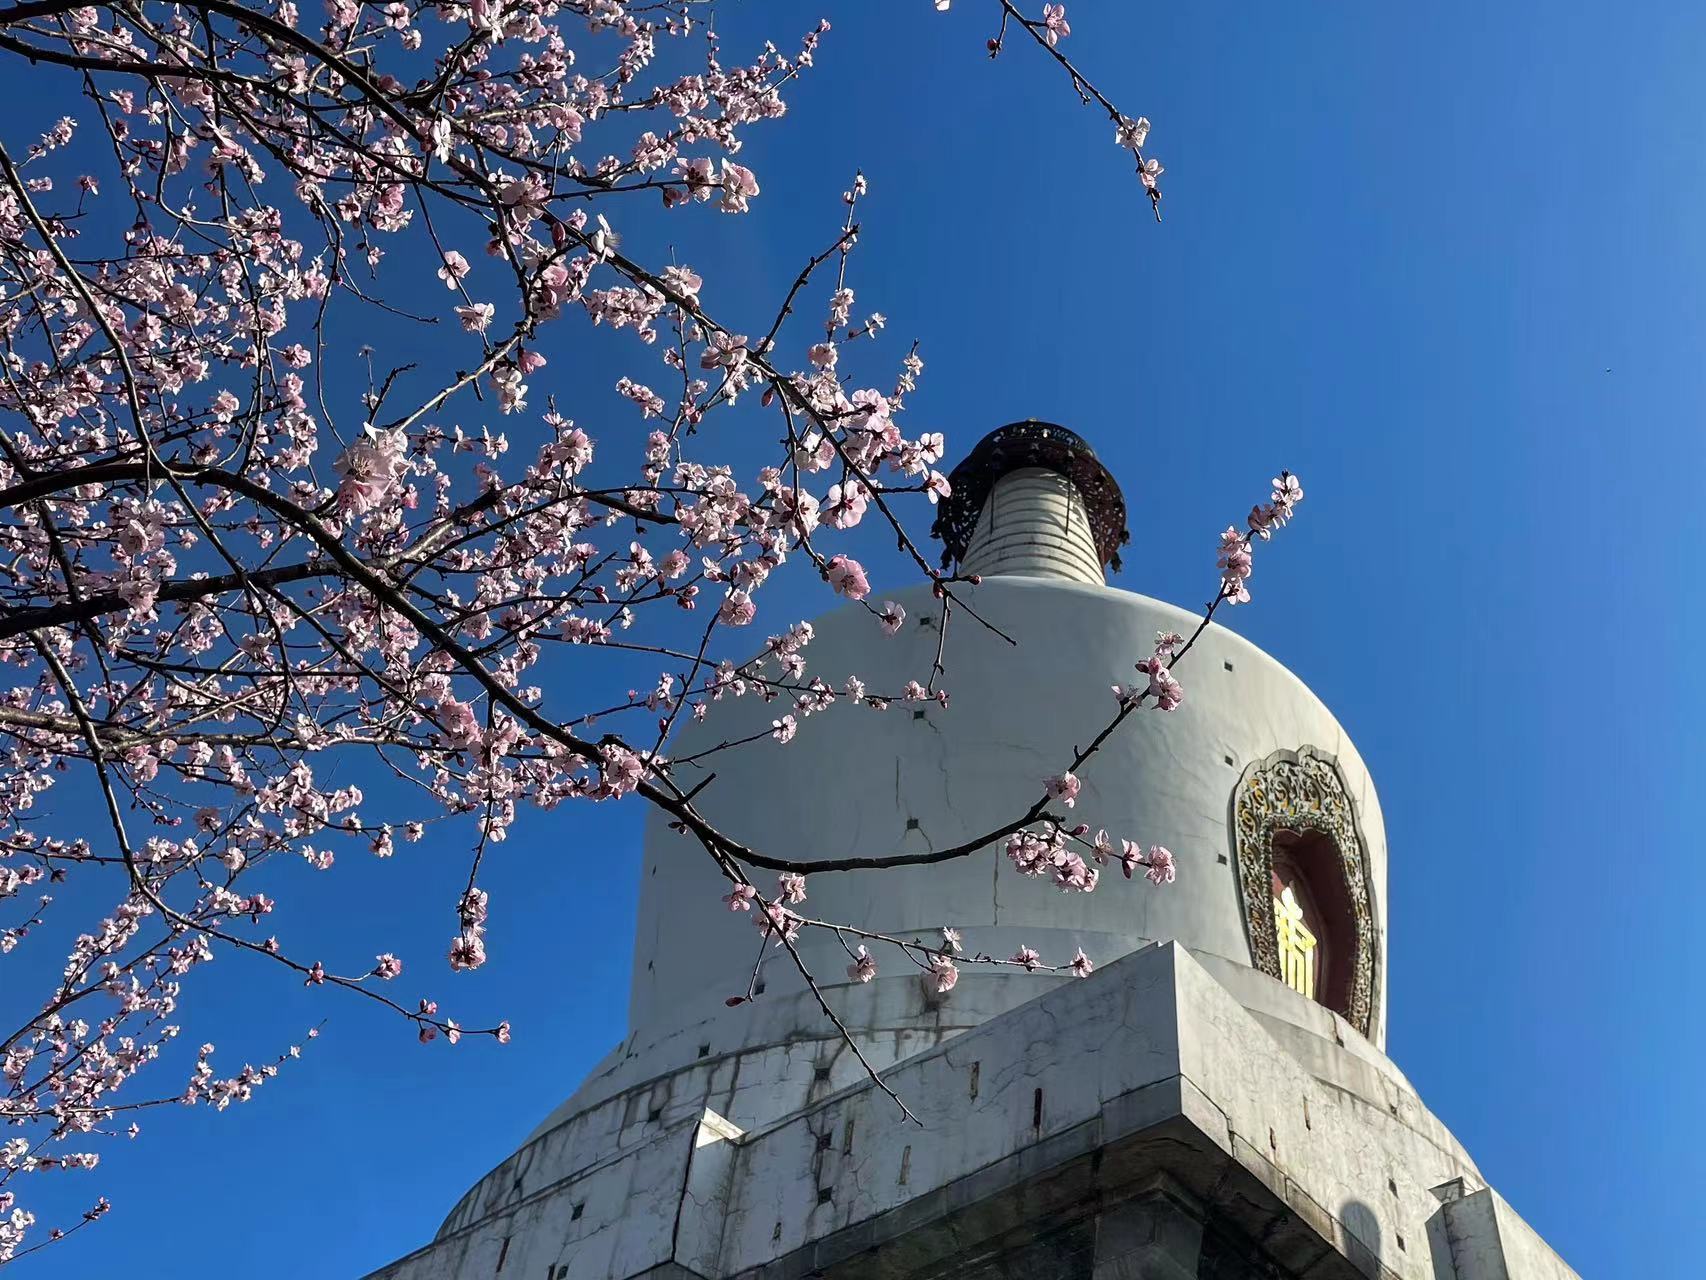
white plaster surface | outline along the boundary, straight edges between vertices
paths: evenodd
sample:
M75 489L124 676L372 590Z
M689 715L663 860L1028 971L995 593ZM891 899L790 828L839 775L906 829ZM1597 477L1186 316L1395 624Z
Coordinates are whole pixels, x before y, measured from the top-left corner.
M1494 1190L1485 1187L1444 1204L1430 1228L1442 1264L1434 1280L1573 1280L1575 1273Z
M982 507L961 566L964 573L979 575L1015 575L1053 577L1101 586L1105 578L1085 503L1075 484L1057 472L1040 468L1021 468L1007 473L994 484Z
M1133 681L1159 630L1191 631L1193 615L1135 594L1052 579L993 576L968 592L972 606L1016 645L961 613L951 619L946 651L948 707L899 703L881 713L843 702L806 720L792 744L759 741L705 760L716 776L697 801L709 817L755 847L805 859L940 848L962 842L1019 813L1115 711L1110 685ZM1153 940L1178 939L1198 952L1250 964L1229 829L1230 796L1243 768L1276 752L1310 746L1336 759L1354 799L1367 847L1381 943L1378 967L1384 991L1386 848L1378 800L1361 758L1332 714L1289 671L1233 632L1210 627L1178 669L1187 699L1174 713L1146 711L1133 718L1079 771L1085 785L1074 812L1094 828L1171 848L1179 860L1179 881L1163 889L1112 875L1091 895L1069 895L1013 872L998 845L959 861L924 867L811 877L807 908L822 916L922 938L946 923L964 929L969 948L1007 956L1022 942L1061 962L1080 945L1100 964ZM648 826L630 1014L634 1045L644 1049L746 985L754 954L752 933L720 912L722 881L703 854L660 820ZM909 614L902 633L888 640L863 608L844 608L817 621L809 668L835 685L857 672L873 692L898 692L906 680L929 671L942 608L923 588L895 594ZM718 705L673 748L679 757L758 732L780 713L777 706L746 699ZM847 960L832 938L807 936L805 955L815 974L839 982ZM773 955L767 991L785 990L798 981ZM1048 987L1047 978L1006 976L1028 996ZM798 795L798 804L754 806L759 794ZM825 1034L814 1013L797 1033ZM1384 1041L1383 1003L1373 1041Z

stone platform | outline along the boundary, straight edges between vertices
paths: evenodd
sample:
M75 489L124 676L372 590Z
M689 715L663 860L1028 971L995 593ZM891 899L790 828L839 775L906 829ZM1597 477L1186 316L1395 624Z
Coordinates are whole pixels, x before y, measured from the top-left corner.
M1312 1075L1179 944L1154 944L887 1069L882 1078L918 1119L904 1120L894 1100L868 1079L745 1133L713 1112L624 1129L626 1145L582 1145L549 1182L515 1171L513 1195L462 1207L433 1244L373 1274L370 1280L468 1280L498 1276L543 1280L624 1280L636 1276L812 1280L1142 1280L1399 1277L1409 1280L1564 1280L1575 1275L1452 1148L1429 1138L1438 1121L1422 1123Z

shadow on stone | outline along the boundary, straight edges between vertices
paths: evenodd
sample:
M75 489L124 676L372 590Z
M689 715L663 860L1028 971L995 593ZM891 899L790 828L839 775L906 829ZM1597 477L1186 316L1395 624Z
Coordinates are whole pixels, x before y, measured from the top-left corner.
M1383 1273L1380 1259L1382 1236L1380 1225L1373 1211L1364 1202L1352 1200L1345 1204L1339 1216L1346 1230L1345 1255L1365 1276L1378 1277Z

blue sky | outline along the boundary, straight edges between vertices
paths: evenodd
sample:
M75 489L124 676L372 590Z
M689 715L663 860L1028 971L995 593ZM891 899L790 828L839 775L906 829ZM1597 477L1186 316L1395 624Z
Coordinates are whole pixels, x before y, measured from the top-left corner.
M1680 1223L1700 1199L1698 914L1706 889L1694 803L1703 682L1697 662L1706 308L1706 11L1683 4L1183 5L1072 3L1070 51L1121 106L1154 119L1151 147L1167 166L1165 224L1155 226L1103 118L1078 106L1062 79L1018 41L993 65L982 53L993 6L962 0L944 17L919 0L820 5L836 23L783 122L752 132L748 158L765 188L745 220L702 213L682 232L720 312L762 328L805 255L827 243L853 166L872 181L854 283L900 339L920 338L927 368L910 425L946 430L954 458L992 426L1030 414L1069 424L1091 439L1127 492L1134 543L1117 585L1191 605L1210 589L1215 535L1282 465L1301 474L1309 496L1296 523L1258 559L1255 603L1230 620L1322 695L1358 742L1382 794L1391 850L1390 1054L1495 1185L1583 1275L1692 1275L1696 1249ZM238 1111L172 1110L149 1117L146 1137L38 1205L80 1205L100 1190L117 1206L108 1221L21 1271L177 1276L185 1240L215 1251L221 1275L351 1277L424 1243L455 1199L565 1096L623 1031L640 810L585 807L526 818L491 867L493 961L476 976L433 979L468 1015L512 1018L516 1043L418 1050L405 1028L225 959L194 992L188 1033L258 1062L322 1019L325 1033L299 1064ZM279 930L332 949L378 934L425 969L444 944L461 846L428 844L295 892ZM741 51L762 33L791 45L806 11L753 3L722 6L726 47ZM15 67L5 89L7 145L29 141L65 106ZM585 357L563 352L561 391ZM802 587L801 611L828 605Z

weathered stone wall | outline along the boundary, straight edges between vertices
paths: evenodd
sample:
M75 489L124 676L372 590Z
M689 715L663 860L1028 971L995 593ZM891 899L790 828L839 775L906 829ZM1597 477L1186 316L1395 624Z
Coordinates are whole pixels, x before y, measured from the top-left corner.
M868 1080L837 1091L766 1127L743 1133L713 1114L666 1123L583 1169L534 1186L376 1276L375 1280L454 1280L495 1275L498 1257L532 1280L623 1280L652 1271L771 1280L921 1280L964 1265L995 1280L1022 1248L1051 1280L1133 1280L1198 1257L1196 1274L1230 1280L1255 1260L1274 1274L1324 1280L1362 1275L1418 1280L1567 1280L1572 1275L1501 1202L1477 1200L1478 1175L1419 1126L1318 1080L1279 1047L1256 1019L1179 946L1152 946L902 1063L883 1077L918 1119L903 1122L893 1100ZM1456 1179L1465 1189L1454 1245L1436 1188ZM1490 1202L1492 1231L1470 1214Z

